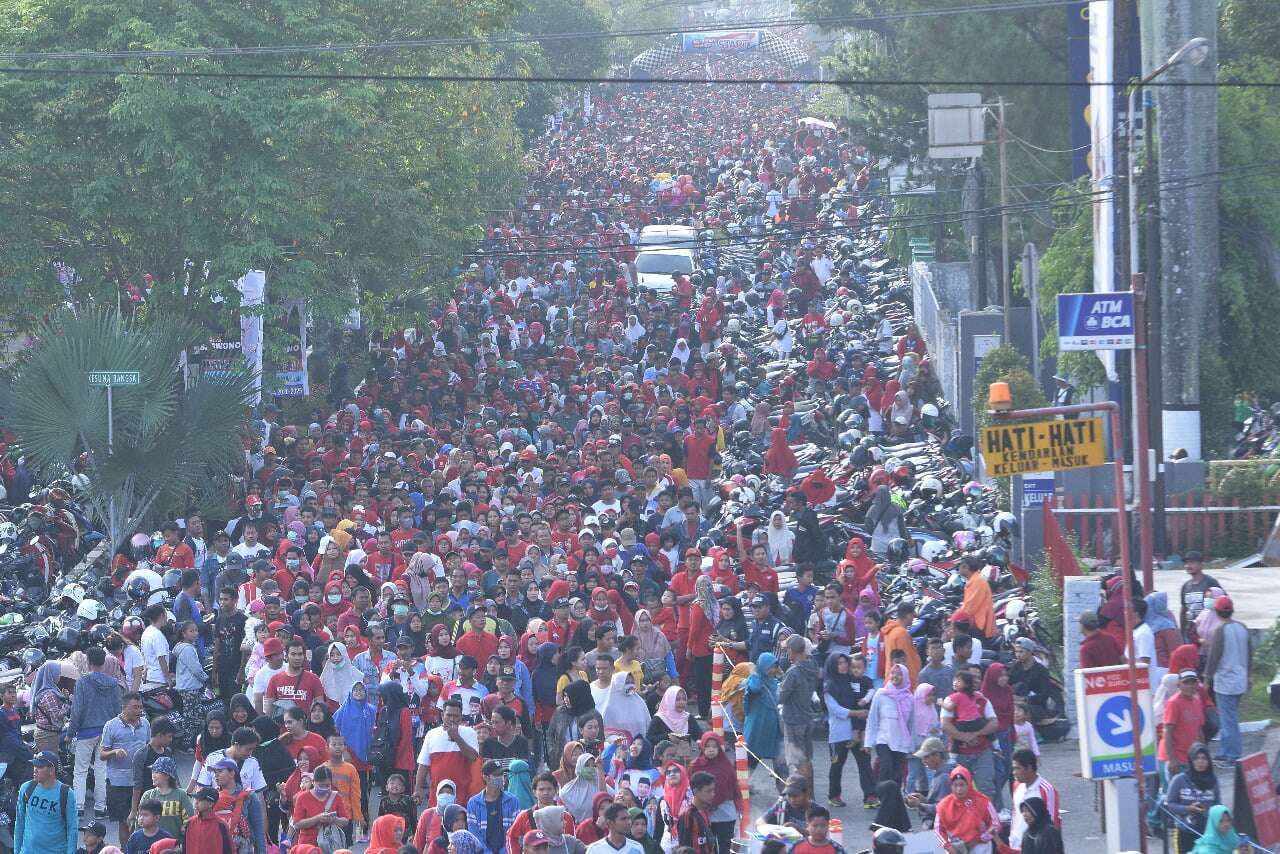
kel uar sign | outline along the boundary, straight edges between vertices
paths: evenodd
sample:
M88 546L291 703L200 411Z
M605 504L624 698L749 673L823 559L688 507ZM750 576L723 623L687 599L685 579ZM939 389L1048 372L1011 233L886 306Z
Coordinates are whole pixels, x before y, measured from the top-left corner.
M983 428L980 447L988 473L993 476L1007 476L1032 472L1062 470L1103 465L1106 460L1102 417L1076 419L997 424Z
M1058 294L1057 301L1059 351L1123 350L1135 348L1135 329L1133 296L1131 292L1110 292L1106 293L1080 293Z
M1095 780L1134 776L1134 738L1140 738L1143 773L1152 774L1156 771L1155 731L1148 669L1146 665L1136 666L1138 714L1135 722L1129 690L1129 670L1127 665L1111 667L1085 668L1075 670L1077 714L1082 777Z

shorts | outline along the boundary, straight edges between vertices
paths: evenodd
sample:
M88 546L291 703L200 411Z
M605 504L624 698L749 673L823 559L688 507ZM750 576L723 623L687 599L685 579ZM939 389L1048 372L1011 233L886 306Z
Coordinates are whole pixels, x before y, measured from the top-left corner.
M784 736L784 757L788 765L794 768L805 763L812 764L813 756L813 737L814 723L804 724L784 724L783 728Z
M117 786L108 783L106 801L109 820L122 822L126 820L132 808L133 802L133 786Z

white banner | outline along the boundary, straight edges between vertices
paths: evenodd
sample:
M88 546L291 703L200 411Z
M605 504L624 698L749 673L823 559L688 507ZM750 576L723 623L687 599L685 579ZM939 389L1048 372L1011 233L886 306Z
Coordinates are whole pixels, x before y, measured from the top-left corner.
M256 391L253 401L255 405L261 400L261 377L263 365L262 341L263 337L263 318L260 310L265 301L265 271L252 270L235 283L241 294L241 310L240 315L242 355L249 367L256 375L255 384Z
M737 31L715 31L681 34L682 50L687 53L710 52L727 52L751 49L759 46L761 32L741 30Z
M1093 291L1098 292L1115 292L1115 248L1114 244L1115 212L1114 186L1115 182L1115 93L1113 85L1090 85L1091 150L1090 155L1093 234ZM1089 38L1090 80L1110 83L1113 77L1114 45L1114 5L1112 0L1095 0L1089 3ZM1109 352L1098 352L1110 380L1117 380L1114 355Z

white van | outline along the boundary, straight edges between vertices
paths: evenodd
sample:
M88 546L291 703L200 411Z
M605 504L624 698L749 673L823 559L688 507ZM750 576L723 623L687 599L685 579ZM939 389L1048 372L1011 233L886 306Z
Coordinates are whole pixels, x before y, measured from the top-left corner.
M698 249L698 230L690 226L676 225L651 225L642 229L639 236L638 245L641 249L652 247L676 247L692 250Z
M662 296L668 295L674 287L673 272L677 272L687 275L694 271L694 257L691 249L668 246L661 246L641 250L637 255L635 263L638 289L653 291Z

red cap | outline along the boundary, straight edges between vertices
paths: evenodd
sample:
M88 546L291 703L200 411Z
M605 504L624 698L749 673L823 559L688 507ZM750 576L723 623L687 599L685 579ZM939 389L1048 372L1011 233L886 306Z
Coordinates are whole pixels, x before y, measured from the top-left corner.
M690 548L686 550L684 557L695 556L700 557L702 556L700 550L696 548Z
M961 623L969 621L969 616L965 610L962 607L953 613L950 619L952 623Z
M263 652L264 656L278 655L283 654L284 650L283 645L280 639L275 637L269 637L263 644Z
M523 839L523 847L527 849L532 846L545 844L550 845L550 840L546 833L540 830L534 829L525 833Z
M1234 605L1232 599L1228 596L1224 595L1216 599L1214 603L1214 610L1219 613L1226 612L1234 612Z
M246 497L245 502L246 506L256 506L261 504L262 502L261 498L257 495L250 495Z

